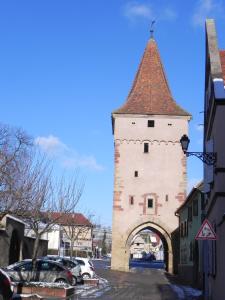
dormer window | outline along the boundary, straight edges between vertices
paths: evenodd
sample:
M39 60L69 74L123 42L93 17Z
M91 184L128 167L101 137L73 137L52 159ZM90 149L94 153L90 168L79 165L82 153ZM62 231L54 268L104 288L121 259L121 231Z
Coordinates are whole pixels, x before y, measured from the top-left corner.
M155 123L155 121L153 120L148 120L148 127L154 127Z

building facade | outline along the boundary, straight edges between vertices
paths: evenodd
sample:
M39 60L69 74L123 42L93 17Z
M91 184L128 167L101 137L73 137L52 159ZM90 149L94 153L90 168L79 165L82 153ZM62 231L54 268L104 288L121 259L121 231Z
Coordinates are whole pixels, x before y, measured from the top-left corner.
M114 138L114 188L113 211L112 242L112 268L119 270L129 270L129 248L134 237L143 229L150 229L159 235L164 245L165 257L168 271L172 271L172 256L171 233L178 225L178 220L174 213L186 198L186 158L183 153L179 142L182 135L188 133L188 123L191 115L179 106L172 97L155 40L151 38L148 42L129 95L124 105L112 113L112 119Z
M181 280L187 284L190 284L199 288L202 288L202 242L195 239L204 218L204 204L203 183L201 183L193 188L189 194L186 200L177 211L176 214L179 218L180 245L180 256L179 254L180 259L178 267L178 273Z
M46 237L48 240L48 254L55 254L65 256L92 256L93 240L93 226L87 218L83 214L77 213L52 213L51 217L56 220L57 224L56 224L46 233Z
M221 300L225 299L225 287L224 283L225 265L225 213L225 141L224 137L225 127L225 86L224 82L225 78L225 51L218 48L216 31L214 21L210 19L206 21L206 55L205 78L205 97L204 114L205 118L204 125L204 151L216 153L217 157L216 164L209 166L205 164L204 169L205 215L212 225L217 236L217 241L205 241L203 250L204 260L204 287L205 299L209 300Z

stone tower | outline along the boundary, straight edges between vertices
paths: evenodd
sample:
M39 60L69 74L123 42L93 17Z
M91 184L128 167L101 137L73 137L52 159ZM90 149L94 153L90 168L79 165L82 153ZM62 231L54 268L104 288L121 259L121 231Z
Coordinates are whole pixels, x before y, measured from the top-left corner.
M188 122L191 116L175 102L171 94L155 40L151 38L148 42L130 92L124 105L112 113L112 122L113 126L115 155L114 180L113 218L112 235L112 269L129 270L129 248L133 238L139 231L148 228L159 234L164 245L167 270L172 271L172 255L171 234L178 225L178 221L175 212L185 199L186 195L186 158L182 151L179 140L183 134L188 134Z

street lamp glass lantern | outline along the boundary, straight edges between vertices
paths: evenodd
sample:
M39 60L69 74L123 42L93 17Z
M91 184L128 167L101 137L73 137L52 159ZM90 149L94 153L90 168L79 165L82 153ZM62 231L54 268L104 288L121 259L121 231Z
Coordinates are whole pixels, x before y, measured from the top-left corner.
M182 149L184 153L187 152L190 141L190 140L187 135L184 134L181 138L180 141Z

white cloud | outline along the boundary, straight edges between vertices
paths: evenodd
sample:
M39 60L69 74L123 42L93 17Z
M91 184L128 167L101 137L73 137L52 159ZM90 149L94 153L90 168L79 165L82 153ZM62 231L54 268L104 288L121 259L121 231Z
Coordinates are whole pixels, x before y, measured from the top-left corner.
M37 137L35 140L35 144L38 145L43 152L52 157L57 161L65 168L70 169L74 168L81 167L93 170L100 171L104 169L100 164L99 165L93 155L81 155L79 154L74 150L70 148L59 139L59 138L52 135L50 135L46 137Z
M72 157L66 158L64 159L62 163L65 168L71 168L69 169L76 167L85 167L93 170L100 171L104 170L103 166L99 165L96 161L96 159L92 156L80 156L80 157L74 154Z
M217 18L223 14L223 6L222 1L218 0L199 0L196 6L194 13L192 17L192 24L195 26L204 26L206 18Z
M177 18L177 13L172 9L168 7L162 7L161 5L159 9L158 6L157 6L153 8L152 4L148 3L142 3L135 1L137 2L132 1L134 2L128 2L125 6L123 12L124 16L130 20L128 21L134 22L139 20L143 20L154 21L152 20L161 21L169 21L173 20Z
M149 20L153 18L153 14L150 5L137 3L138 2L130 2L129 4L128 2L124 9L124 15L129 19L132 21L133 21L138 18L142 18L147 19Z
M43 151L51 155L53 155L59 152L67 150L67 146L60 141L59 138L56 137L52 135L50 135L46 137L37 137L35 140L35 144L39 146Z

